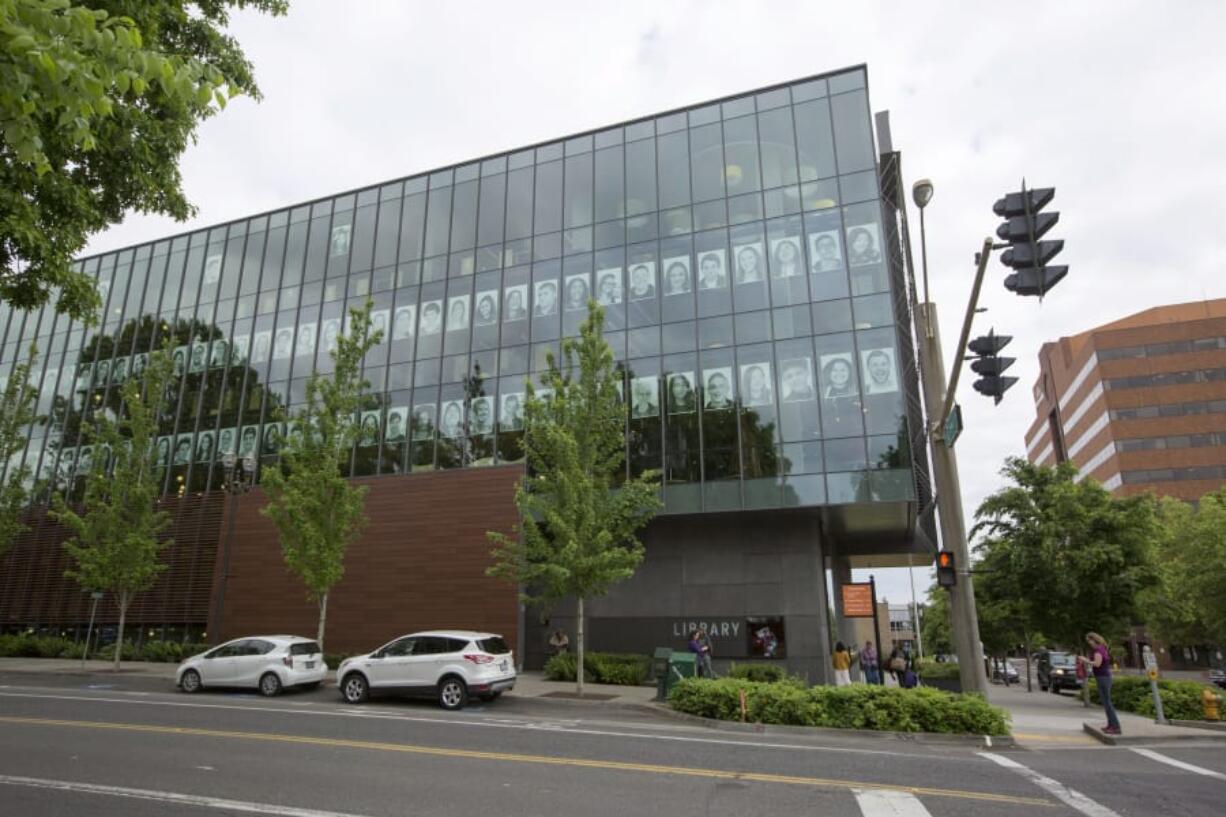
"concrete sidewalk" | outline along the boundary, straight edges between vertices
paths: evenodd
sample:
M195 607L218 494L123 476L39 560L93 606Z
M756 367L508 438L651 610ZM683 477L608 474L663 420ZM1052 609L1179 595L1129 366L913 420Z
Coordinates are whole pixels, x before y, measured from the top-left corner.
M655 686L621 686L587 683L582 700L575 695L575 683L546 680L541 672L524 672L519 675L515 689L507 694L519 698L531 698L562 702L577 701L585 703L632 704L650 704L657 694ZM0 658L0 672L63 675L115 680L116 676L111 661L89 660L83 666L81 660L25 658ZM177 663L123 662L118 677L162 679L172 686L175 680ZM331 674L324 684L331 685L335 678Z

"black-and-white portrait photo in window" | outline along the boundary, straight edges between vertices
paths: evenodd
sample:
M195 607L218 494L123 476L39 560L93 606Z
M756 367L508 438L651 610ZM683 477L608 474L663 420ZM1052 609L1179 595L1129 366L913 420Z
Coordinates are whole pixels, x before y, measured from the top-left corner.
M299 324L298 328L297 347L296 356L309 356L314 353L315 345L317 324L313 322Z
M690 268L690 259L687 255L663 259L664 274L663 281L663 293L665 297L687 294L692 291Z
M894 350L890 348L861 350L863 391L866 395L894 393L899 390L894 362Z
M392 444L403 443L406 439L408 424L408 406L388 408L384 436L386 442Z
M719 410L730 409L734 407L733 379L731 367L720 367L703 370L704 383L704 407L708 410Z
M187 371L187 362L189 351L187 346L177 346L172 353L172 371L175 376L182 376ZM96 370L92 382L96 385L100 382ZM103 377L101 382L105 383L105 377ZM106 374L109 377L109 368Z
M571 312L586 310L590 291L590 286L587 273L579 273L565 276L565 293L564 310Z
M338 341L341 331L341 320L337 318L323 320L322 327L322 339L325 350L329 352L335 351L338 347Z
M433 438L436 426L435 421L436 404L432 403L415 404L411 419L411 435L413 440L429 440Z
M838 231L833 230L812 233L808 235L810 250L811 268L814 273L837 271L842 269L843 261L839 235Z
M811 359L807 356L780 361L781 383L781 401L785 403L812 400L816 397L816 390L814 384Z
M768 362L741 364L740 369L741 397L743 404L748 407L768 406L774 404L773 389L771 382L771 366Z
M727 287L726 252L722 249L701 252L698 256L698 290L710 290L721 289Z
M238 365L244 363L248 359L250 344L250 336L245 334L243 335L235 335L232 339L230 360L232 364ZM135 365L132 372L136 374Z
M453 400L443 402L441 411L440 428L440 436L447 438L457 438L463 436L464 410L462 401Z
M260 426L256 425L250 425L242 428L239 445L238 456L240 459L257 456L258 451Z
M551 280L536 282L534 288L534 304L533 313L534 317L545 317L557 314L558 308L558 282Z
M140 353L133 356L130 371L130 376L134 378L142 377L148 365L148 353ZM246 348L244 345L243 354L245 358L246 353Z
M280 452L281 446L283 430L281 424L276 422L272 423L266 423L263 428L262 451L262 455L274 455Z
M804 262L799 239L794 237L786 237L771 240L771 268L772 276L777 279L789 278L802 275L804 271Z
M469 312L470 296L466 294L450 297L448 301L447 332L466 330L469 325Z
M684 414L693 413L696 409L696 403L694 385L694 376L692 372L678 372L668 375L668 410L670 414Z
M820 357L821 375L821 395L824 400L832 400L858 397L851 354L826 354Z
M220 280L223 257L221 251L207 256L205 263L202 280L205 286L214 285Z
M111 379L113 384L118 385L122 385L125 381L127 377L127 358L116 358L112 364ZM224 343L224 341L218 341L218 343Z
M416 316L416 305L410 304L397 307L393 314L392 340L395 341L412 339L414 335Z
M228 360L228 344L226 340L222 339L217 339L212 342L210 353L209 367L214 368L224 368Z
M636 418L659 417L658 376L643 376L633 378L631 384L631 417Z
M755 283L764 281L762 242L753 242L733 247L733 256L735 264L735 284L742 285Z
M476 306L474 320L475 326L487 326L498 323L499 307L499 293L497 289L478 292L476 296Z
M274 344L273 355L273 360L280 360L287 359L291 356L293 348L294 334L293 328L285 327L277 330Z
M361 415L359 433L359 445L364 446L372 446L378 444L381 437L380 418L380 413L377 409L372 411L364 411Z
M286 424L286 443L295 450L301 450L304 439L304 430L301 421L291 421Z
M504 430L519 430L523 428L523 409L524 393L502 394L502 400L499 418L500 427Z
M632 264L629 269L629 301L644 300L654 298L656 294L655 263L650 261Z
M203 341L193 342L191 348L190 371L193 373L203 372L207 367L209 359L207 344Z
M847 227L847 241L849 265L854 267L880 263L882 259L880 248L878 224L868 223L859 225Z
M158 437L156 444L156 460L158 465L162 466L166 466L170 464L171 442L171 437L168 436ZM61 456L61 467L71 467L74 461L71 457L75 456L75 449L67 449ZM67 464L63 459L69 457Z
M330 256L334 257L339 256L343 256L349 252L351 232L352 228L351 225L337 225L332 228L330 244Z
M255 364L266 363L269 357L272 335L271 331L256 332L253 336L253 343L251 357L251 362Z
M202 431L197 435L196 441L195 462L211 462L214 458L214 432L210 430Z
M432 300L424 302L421 306L419 332L420 336L430 336L439 334L442 330L442 300Z
M191 432L177 435L174 448L173 465L184 465L189 464L192 460L193 449ZM78 462L79 470L86 470L81 467L88 448L81 448L81 461Z
M528 314L528 287L525 283L505 288L504 293L504 322L512 322L526 319Z
M471 400L469 409L470 415L470 434L475 435L484 435L493 433L493 396L481 396Z
M235 452L237 440L237 428L222 428L218 433L218 441L216 449L216 458L220 460L227 453Z
M607 268L596 271L596 299L600 305L605 306L620 304L622 300L622 268Z
M370 334L373 338L376 333L380 333L380 342L385 343L389 340L388 332L391 317L390 310L381 310L371 311L371 317Z

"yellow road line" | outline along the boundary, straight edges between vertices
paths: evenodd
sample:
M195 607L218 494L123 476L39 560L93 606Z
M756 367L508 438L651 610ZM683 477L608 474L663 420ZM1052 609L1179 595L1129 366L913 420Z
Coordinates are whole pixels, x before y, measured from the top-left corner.
M719 779L843 789L889 789L924 795L1013 804L1050 807L1057 805L1053 800L956 789L884 784L871 782L649 764L607 760L557 757L434 747L418 745L295 735L137 724L0 716L0 723L36 726L53 726L275 742L477 760L510 762L635 772L663 775Z

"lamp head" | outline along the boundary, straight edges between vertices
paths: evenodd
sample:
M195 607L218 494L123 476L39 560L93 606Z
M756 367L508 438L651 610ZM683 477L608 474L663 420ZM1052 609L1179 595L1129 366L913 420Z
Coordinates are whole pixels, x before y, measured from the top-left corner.
M915 204L922 210L931 200L934 193L934 186L931 180L925 178L917 181L913 184L912 191L912 197Z

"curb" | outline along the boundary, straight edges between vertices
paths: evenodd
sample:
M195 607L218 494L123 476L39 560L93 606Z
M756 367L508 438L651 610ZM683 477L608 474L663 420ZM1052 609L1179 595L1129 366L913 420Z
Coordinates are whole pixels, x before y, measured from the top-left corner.
M1087 723L1083 723L1084 732L1088 734L1103 744L1111 746L1140 745L1158 742L1164 743L1179 742L1183 741L1187 742L1203 740L1219 740L1226 738L1226 734L1215 734L1226 729L1214 728L1205 729L1192 727L1195 722L1185 722L1173 724L1177 729L1187 724L1182 734L1132 735L1108 735L1099 728Z
M1226 731L1226 722L1220 721L1203 721L1181 720L1169 720L1170 725L1178 727L1191 728L1213 731Z
M959 735L936 733L834 728L785 725L773 725L717 720L675 711L662 704L649 704L632 704L635 708L683 722L720 731L781 736L864 737L881 740L893 740L916 743L982 747L997 749L1018 747L1013 736Z

